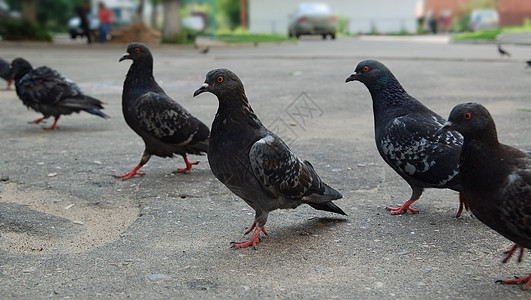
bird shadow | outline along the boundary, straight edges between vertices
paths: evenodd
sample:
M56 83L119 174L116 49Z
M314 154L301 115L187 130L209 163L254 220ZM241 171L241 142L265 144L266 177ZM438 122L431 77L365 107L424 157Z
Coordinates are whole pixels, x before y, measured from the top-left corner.
M348 218L320 217L313 217L306 220L306 222L285 226L280 229L279 228L275 229L275 234L266 237L268 246L278 247L281 245L288 245L296 241L309 238L312 236L324 234L330 231L330 228L335 227L341 224L344 224L349 222Z

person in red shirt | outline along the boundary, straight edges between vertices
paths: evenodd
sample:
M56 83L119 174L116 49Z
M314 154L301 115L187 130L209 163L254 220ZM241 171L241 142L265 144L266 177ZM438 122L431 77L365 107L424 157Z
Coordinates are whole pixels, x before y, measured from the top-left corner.
M98 15L100 22L100 37L101 43L105 44L107 40L107 36L111 28L111 25L114 20L114 15L113 11L109 8L107 8L104 2L99 2L98 7Z

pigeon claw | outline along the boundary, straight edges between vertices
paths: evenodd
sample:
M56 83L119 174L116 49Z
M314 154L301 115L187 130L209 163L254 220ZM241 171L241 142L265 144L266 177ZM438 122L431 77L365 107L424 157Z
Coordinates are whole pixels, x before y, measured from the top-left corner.
M120 175L114 175L115 178L122 178L124 181L127 180L136 175L140 176L144 176L146 174L142 172L138 172L138 170L144 165L140 164L139 163L134 169L127 173Z
M53 130L57 128L57 129L60 127L57 127L57 123L59 119L59 117L56 117L53 124L51 125L53 126L47 127L42 128L45 130Z
M524 251L524 247L520 246L519 245L515 243L510 249L503 253L507 255L505 257L502 261L502 263L506 263L512 256L515 250L516 250L519 248L520 248L520 252L518 258L518 262L521 262L523 258Z
M186 167L184 168L178 169L173 172L174 173L182 173L189 174L191 170L193 165L198 165L199 163L199 161L193 162L189 162L186 156L183 156L184 161L186 165Z
M401 206L397 208L395 207L386 207L387 210L392 212L392 215L395 215L405 213L408 211L412 212L414 214L418 214L419 212L419 211L412 208L409 206L416 200L408 200Z
M528 290L531 286L531 273L530 275L523 277L519 277L515 276L515 279L501 280L499 280L495 281L498 283L505 284L524 284L525 282L525 286L523 288L524 290Z
M256 246L259 241L260 243L260 233L263 232L267 235L266 230L265 232L265 227L257 227L255 222L252 226L251 229L255 228L254 229L254 232L250 239L242 241L235 241L231 242L233 248L245 248L251 246L255 250L256 250ZM251 231L249 229L249 231L247 233Z
M30 124L38 124L42 122L42 123L46 123L46 121L44 121L45 117L43 117L27 123Z

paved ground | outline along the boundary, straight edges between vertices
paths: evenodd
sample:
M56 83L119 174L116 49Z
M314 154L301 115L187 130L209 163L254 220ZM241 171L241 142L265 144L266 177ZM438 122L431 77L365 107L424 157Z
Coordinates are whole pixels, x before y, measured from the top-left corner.
M361 83L343 83L361 59L377 58L389 66L408 91L445 118L455 104L476 100L486 105L496 120L501 141L531 150L530 111L529 91L531 71L524 67L531 54L529 46L505 45L512 58L500 58L494 45L449 44L445 38L368 37L364 38L341 38L335 41L305 38L297 44L234 48L213 48L206 56L191 47L153 46L156 78L166 91L205 123L211 124L218 102L212 94L191 97L211 68L226 67L236 72L244 82L251 104L261 120L279 133L299 156L312 162L322 178L345 196L336 202L349 216L345 217L306 208L271 213L267 225L269 234L255 250L230 248L229 242L240 238L253 219L253 211L218 182L210 172L206 157L191 157L202 162L188 175L171 175L172 170L183 166L182 158L166 159L154 157L143 169L147 175L122 182L111 175L129 171L139 160L144 147L140 139L127 127L121 114L121 87L130 62L117 63L126 45L93 45L73 44L49 45L0 43L0 57L11 59L22 55L35 65L50 65L78 83L85 92L106 102L105 112L113 118L105 120L86 114L66 116L59 121L60 130L49 132L27 122L41 116L24 108L14 91L0 91L0 270L0 293L6 298L82 298L103 297L166 298L170 297L217 298L481 298L531 298L531 292L524 292L517 286L503 286L493 281L531 272L530 262L501 264L502 253L512 244L489 229L467 213L456 220L457 193L446 190L428 190L414 206L422 213L391 216L384 206L402 204L410 195L409 187L379 158L374 145L371 101L368 91Z

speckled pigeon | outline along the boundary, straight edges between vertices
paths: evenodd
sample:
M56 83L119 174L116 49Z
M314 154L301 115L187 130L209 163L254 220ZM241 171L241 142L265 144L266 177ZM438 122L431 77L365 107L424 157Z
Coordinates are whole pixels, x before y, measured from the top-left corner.
M373 106L376 146L382 158L390 166L410 185L412 192L411 198L398 208L387 207L394 215L410 211L417 214L419 212L409 206L419 199L425 188L448 188L460 192L462 188L458 169L459 161L459 153L464 139L459 133L450 131L441 136L434 135L440 129L446 121L407 93L389 69L380 62L373 60L366 60L359 63L354 72L345 82L360 81L367 87L372 97ZM460 206L457 214L458 218L466 204L460 194Z
M118 61L129 59L133 61L126 76L123 87L122 102L122 110L126 122L143 140L145 144L145 149L139 164L129 172L122 175L114 175L118 178L128 179L135 175L143 176L145 174L137 171L147 163L152 155L163 157L171 157L175 154L181 155L187 167L174 171L178 173L189 173L193 164L197 166L198 162L188 162L187 154L200 155L208 151L209 131L208 127L192 115L178 103L168 96L153 78L153 57L147 46L136 42L128 45L126 52Z
M234 243L234 247L239 248L251 246L255 248L261 232L266 232L264 227L270 212L277 209L295 208L302 204L307 204L316 209L323 210L345 215L345 213L330 200L343 198L341 194L323 182L309 162L299 159L280 138L263 126L251 107L246 96L243 85L237 75L226 69L216 69L208 72L204 84L193 94L196 96L204 92L210 92L217 96L219 103L218 110L213 122L208 154L209 163L213 173L227 188L240 197L256 211L255 220L246 234L254 230L252 237L248 240Z
M41 112L44 116L29 123L37 124L52 115L55 119L53 125L44 129L51 130L57 128L57 123L61 115L68 115L74 112L79 113L81 110L103 118L110 118L100 110L104 108L101 101L84 94L78 86L71 80L65 77L55 70L45 66L34 69L28 61L22 58L15 58L11 64L14 75L16 91L19 97L26 106L38 112Z
M13 69L11 68L11 64L7 61L1 58L0 59L0 77L7 81L7 85L6 90L9 90L14 78L13 73Z
M498 140L495 124L488 110L482 105L475 103L458 104L451 112L448 121L440 131L456 130L464 136L464 142L460 156L460 171L464 197L469 205L472 213L482 222L516 244L506 253L505 262L511 257L515 250L520 249L520 253L518 261L522 260L524 248L531 249L531 155L507 145L501 144ZM500 281L504 283L526 283L525 288L531 287L530 275L525 277Z

